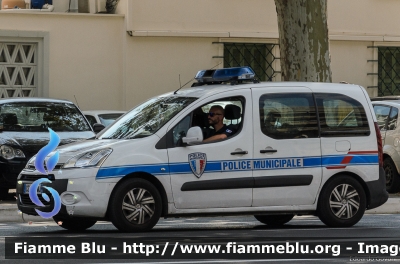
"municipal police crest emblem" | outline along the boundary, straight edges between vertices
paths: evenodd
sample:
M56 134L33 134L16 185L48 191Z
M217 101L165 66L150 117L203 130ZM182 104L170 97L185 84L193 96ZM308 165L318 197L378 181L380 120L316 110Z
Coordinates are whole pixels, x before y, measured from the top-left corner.
M204 171L206 166L207 160L206 154L205 153L201 153L197 152L199 153L192 153L188 155L188 159L190 167L193 173L196 177L200 178Z

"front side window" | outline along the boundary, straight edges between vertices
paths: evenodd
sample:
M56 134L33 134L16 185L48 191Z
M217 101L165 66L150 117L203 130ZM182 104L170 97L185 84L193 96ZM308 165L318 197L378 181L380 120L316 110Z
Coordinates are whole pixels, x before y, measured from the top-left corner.
M68 131L91 131L89 125L74 104L66 103L36 102L21 102L19 103L5 103L0 106L0 127L2 127L3 131L24 131L39 132L48 131L47 127L57 132Z
M360 102L347 96L340 94L317 93L315 96L319 113L321 129L321 137L338 136L356 136L369 135L370 131L367 117L364 109Z
M310 138L314 138L318 137L318 124L317 117L312 94L297 93L295 94L266 94L260 97L259 104L259 108L260 124L262 133L269 137L276 139Z
M129 139L145 137L152 135L156 132L178 113L198 98L182 97L157 97L149 100L135 108L99 135L98 137L102 139Z
M182 138L185 137L189 128L197 126L201 128L203 132L203 138L206 139L211 137L221 132L216 131L213 122L216 116L209 116L216 114L214 112L216 108L223 109L221 118L224 132L227 130L231 131L227 133L227 137L236 135L240 131L242 123L242 119L244 111L244 97L230 97L210 102L196 109L184 118L167 133L167 147L171 148L183 146Z

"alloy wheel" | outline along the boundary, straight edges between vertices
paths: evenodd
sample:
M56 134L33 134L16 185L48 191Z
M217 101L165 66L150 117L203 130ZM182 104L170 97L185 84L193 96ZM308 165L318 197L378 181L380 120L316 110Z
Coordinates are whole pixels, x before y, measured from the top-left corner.
M155 201L153 197L150 192L145 189L141 188L135 188L126 193L123 199L122 209L124 215L127 220L133 224L141 225L147 222L151 219L154 214L155 208Z
M330 208L334 215L340 219L348 219L353 217L358 211L360 207L360 197L356 189L352 186L348 184L342 184L335 187L331 193L329 201Z
M390 166L385 166L384 171L385 171L386 181L386 185L389 186L391 185L393 178L393 174L391 169Z

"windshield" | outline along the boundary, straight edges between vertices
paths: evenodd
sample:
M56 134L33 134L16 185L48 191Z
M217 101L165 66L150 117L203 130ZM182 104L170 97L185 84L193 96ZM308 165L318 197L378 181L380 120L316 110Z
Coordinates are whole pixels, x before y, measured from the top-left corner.
M122 115L124 114L122 113L114 113L110 114L99 114L98 116L101 123L105 126L107 126L111 124Z
M198 98L178 97L156 97L142 104L132 110L102 133L99 138L104 139L108 138L113 139L130 139L150 136L156 132L166 123L183 109L196 100Z
M49 127L50 128L55 131L91 131L91 129L86 121L75 105L68 103L42 102L20 102L16 103L8 103L0 105L0 127L4 131L18 131L41 132L47 132Z

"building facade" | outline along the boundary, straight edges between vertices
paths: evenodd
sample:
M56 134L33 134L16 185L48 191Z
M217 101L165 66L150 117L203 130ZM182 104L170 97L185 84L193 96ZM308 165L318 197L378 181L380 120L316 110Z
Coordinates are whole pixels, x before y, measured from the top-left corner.
M174 0L163 1L157 0L120 0L115 14L66 12L68 0L56 0L60 2L54 12L10 11L0 10L0 98L18 96L37 96L67 99L78 103L82 110L105 109L127 110L150 97L179 88L183 84L190 86L197 71L201 69L251 65L261 81L280 81L279 42L276 12L273 0L220 0L216 1ZM398 26L400 19L396 11L400 9L400 2L396 0L328 0L328 23L330 42L331 63L333 82L345 82L359 84L366 88L370 96L400 94L400 30Z

